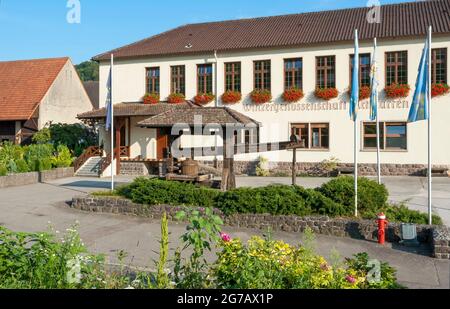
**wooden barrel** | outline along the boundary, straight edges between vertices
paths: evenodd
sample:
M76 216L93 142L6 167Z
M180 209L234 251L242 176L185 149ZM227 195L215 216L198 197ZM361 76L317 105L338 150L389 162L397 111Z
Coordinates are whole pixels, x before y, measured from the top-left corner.
M186 159L188 160L183 161L181 165L181 167L182 175L189 176L198 176L199 172L199 166L197 161L190 159Z

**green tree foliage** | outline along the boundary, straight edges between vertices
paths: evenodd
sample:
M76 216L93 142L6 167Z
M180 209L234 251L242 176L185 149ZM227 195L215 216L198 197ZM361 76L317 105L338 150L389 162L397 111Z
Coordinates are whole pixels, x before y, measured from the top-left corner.
M75 66L78 73L82 81L98 81L99 79L99 65L97 62L93 61L85 61Z

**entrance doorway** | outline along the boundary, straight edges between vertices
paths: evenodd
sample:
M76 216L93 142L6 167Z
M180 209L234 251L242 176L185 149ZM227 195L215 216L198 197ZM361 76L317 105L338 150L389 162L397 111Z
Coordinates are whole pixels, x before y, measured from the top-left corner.
M169 153L169 146L170 148L169 141L169 137L170 129L163 128L159 128L158 130L157 128L157 158L158 160L162 160L168 157Z

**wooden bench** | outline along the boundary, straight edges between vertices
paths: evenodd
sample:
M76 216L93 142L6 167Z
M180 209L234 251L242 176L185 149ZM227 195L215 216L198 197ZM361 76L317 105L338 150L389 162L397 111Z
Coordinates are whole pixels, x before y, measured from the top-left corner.
M432 177L447 177L449 176L448 172L450 171L446 168L432 168ZM426 177L428 175L427 172L427 170L425 170Z

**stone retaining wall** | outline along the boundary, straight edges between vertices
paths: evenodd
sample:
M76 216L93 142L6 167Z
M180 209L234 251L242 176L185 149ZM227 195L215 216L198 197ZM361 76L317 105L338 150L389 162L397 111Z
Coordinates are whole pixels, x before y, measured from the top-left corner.
M47 182L55 179L73 177L74 175L74 171L73 166L69 168L59 168L48 171L38 172L34 172L15 174L10 175L6 176L0 176L0 188L13 187L18 186L22 186L34 184L41 182Z
M427 166L420 164L382 164L382 176L423 176L426 174ZM297 162L297 171L299 175L305 175L322 177L329 176L326 170L322 167L321 163L311 163ZM292 163L286 162L269 162L269 168L272 175L282 175L289 176L292 172ZM235 161L234 165L236 174L255 175L258 162L239 161ZM377 168L376 164L360 164L358 169L360 176L377 176ZM353 164L339 163L338 168L353 168ZM445 168L450 170L450 166L444 165L436 165L432 168ZM201 163L210 166L214 165L214 161L201 161ZM222 161L218 161L218 169L222 170Z
M121 162L121 167L120 174L126 176L146 176L150 175L149 167L144 163L142 162Z
M267 231L269 228L274 231L295 232L302 232L308 227L318 234L341 237L346 237L358 239L364 239L373 241L377 240L377 233L378 229L376 221L345 219L341 218L335 219L326 216L318 217L276 216L265 214L237 214L230 216L224 216L220 210L215 209L215 213L219 215L223 218L225 225L232 227L253 228ZM121 198L109 197L97 197L90 196L86 197L77 197L73 198L71 207L80 210L94 212L120 214L145 217L155 219L160 219L163 213L167 213L169 220L173 220L177 212L186 209L186 207L163 206L151 206L136 204L129 200ZM442 233L437 233L442 228L423 225L417 226L418 241L422 243L431 245L434 250L433 255L437 258L443 259L448 258L448 251L449 243L447 238L445 248L440 238L433 239L433 235L442 235ZM398 243L401 239L401 225L390 223L387 235L387 242ZM446 250L447 254L442 254L440 250Z
M434 257L440 259L450 259L450 231L448 227L440 227L433 230L433 238L432 245Z

